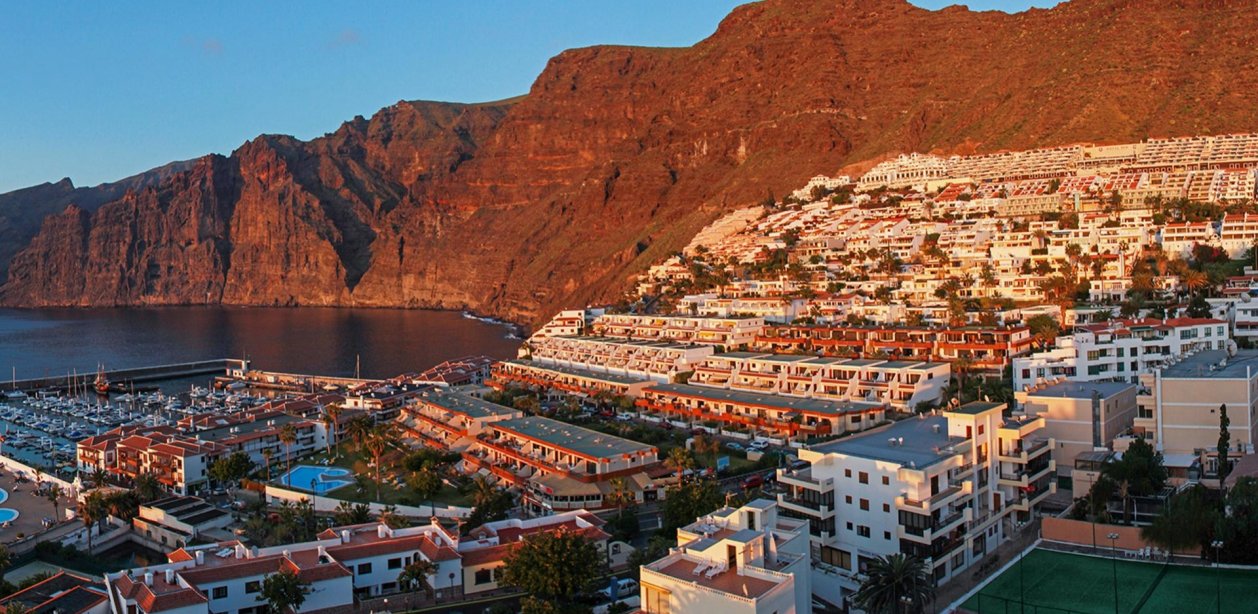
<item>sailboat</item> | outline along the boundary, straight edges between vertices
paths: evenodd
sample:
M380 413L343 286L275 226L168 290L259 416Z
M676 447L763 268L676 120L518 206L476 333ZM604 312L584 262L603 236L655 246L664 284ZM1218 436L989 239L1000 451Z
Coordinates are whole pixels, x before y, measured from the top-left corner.
M6 395L7 398L11 400L21 400L27 398L27 395L22 391L17 389L16 376L16 368L14 365L12 372L12 389Z
M108 395L110 388L110 384L104 370L103 364L98 364L98 370L94 385L96 392L101 395Z

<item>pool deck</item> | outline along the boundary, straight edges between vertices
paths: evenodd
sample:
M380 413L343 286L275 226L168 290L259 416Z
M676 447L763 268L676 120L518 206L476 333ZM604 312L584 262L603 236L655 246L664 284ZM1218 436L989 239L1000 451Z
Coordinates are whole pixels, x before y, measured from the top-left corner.
M41 519L54 516L53 505L46 498L34 494L35 484L29 481L21 484L16 483L12 472L4 469L0 474L0 486L9 494L8 498L0 504L0 508L9 508L17 510L21 515L6 528L0 530L0 543L9 543L16 540L19 533L29 535L43 530ZM73 501L63 496L57 511L59 518L63 518L68 505L73 505Z

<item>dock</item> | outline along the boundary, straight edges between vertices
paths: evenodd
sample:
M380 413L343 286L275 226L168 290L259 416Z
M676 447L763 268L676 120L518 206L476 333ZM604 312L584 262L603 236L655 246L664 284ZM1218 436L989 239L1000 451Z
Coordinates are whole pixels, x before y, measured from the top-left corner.
M339 389L351 389L362 385L379 383L380 380L361 378L290 373L256 370L247 370L243 374L231 368L225 375L215 378L216 386L228 385L234 382L242 382L253 388L300 393L314 393L331 387Z
M158 381L199 375L239 373L248 369L247 362L240 359L212 359L161 365L109 370L104 371L105 377L111 382L130 382L134 383ZM67 374L39 378L19 379L0 384L0 389L5 390L15 389L27 392L43 389L69 387L74 376ZM76 375L81 386L86 381L89 385L96 377L96 372L81 372Z

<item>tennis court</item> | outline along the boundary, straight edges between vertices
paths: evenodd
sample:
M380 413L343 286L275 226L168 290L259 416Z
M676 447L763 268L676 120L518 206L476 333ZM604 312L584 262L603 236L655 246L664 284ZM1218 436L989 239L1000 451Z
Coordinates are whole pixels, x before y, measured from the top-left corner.
M1258 603L1258 571L1207 568L1105 558L1036 549L993 579L962 605L962 609L981 614L1110 614L1115 612L1115 577L1117 581L1118 613L1163 614L1190 612L1245 611ZM1222 608L1218 607L1216 595L1222 595Z

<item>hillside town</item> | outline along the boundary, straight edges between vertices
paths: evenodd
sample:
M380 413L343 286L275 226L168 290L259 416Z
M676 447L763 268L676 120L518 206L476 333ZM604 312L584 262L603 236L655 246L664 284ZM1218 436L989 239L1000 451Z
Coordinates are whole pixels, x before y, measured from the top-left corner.
M269 374L235 360L211 390L194 390L188 403L167 401L76 441L73 466L59 470L3 457L9 535L3 562L53 566L7 585L0 608L67 614L230 614L398 611L748 613L980 611L1024 605L991 592L1016 561L1087 552L1119 561L1226 565L1238 575L1258 564L1258 425L1258 350L1251 349L1258 326L1258 135L1230 135L950 157L914 153L885 160L858 177L816 177L796 191L719 218L676 255L646 271L624 301L561 311L521 343L516 358L465 357L384 380ZM8 403L84 412L88 402L14 389ZM125 544L147 555L111 565L111 552ZM245 398L246 389L268 386L281 392Z

